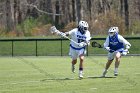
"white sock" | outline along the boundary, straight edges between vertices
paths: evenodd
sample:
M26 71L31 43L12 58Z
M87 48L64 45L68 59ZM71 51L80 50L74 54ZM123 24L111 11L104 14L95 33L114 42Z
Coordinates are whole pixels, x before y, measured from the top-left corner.
M106 69L104 69L104 72L108 70Z
M79 73L82 74L84 72L81 70L79 70Z
M115 68L114 72L118 72L118 68Z

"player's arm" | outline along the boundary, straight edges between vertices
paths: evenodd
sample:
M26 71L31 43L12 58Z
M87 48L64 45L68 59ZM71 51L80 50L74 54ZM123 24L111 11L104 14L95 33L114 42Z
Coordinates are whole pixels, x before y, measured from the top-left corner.
M90 32L88 32L86 40L83 42L87 43L85 44L89 46L90 45L91 35L90 37Z
M74 34L74 28L73 30L66 32L61 32L58 34L62 36L63 37L71 35L70 36L73 34Z
M65 32L66 37L67 36L71 36L70 37L74 35L76 30L77 29L73 29L67 32Z
M129 42L120 35L118 37L119 41L123 43L125 45L125 49L130 49L131 45Z
M110 47L108 47L109 45L109 37L107 37L105 42L104 45L104 49L107 49L105 50L110 51Z
M130 49L131 45L129 42L120 35L118 37L119 41L123 43L125 45L125 49L123 50L122 55L127 55L127 53L129 53L128 49Z

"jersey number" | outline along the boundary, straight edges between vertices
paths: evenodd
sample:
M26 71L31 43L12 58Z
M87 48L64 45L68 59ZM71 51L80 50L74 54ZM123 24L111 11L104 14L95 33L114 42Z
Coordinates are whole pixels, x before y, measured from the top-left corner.
M84 41L83 39L78 39L78 43L80 43Z

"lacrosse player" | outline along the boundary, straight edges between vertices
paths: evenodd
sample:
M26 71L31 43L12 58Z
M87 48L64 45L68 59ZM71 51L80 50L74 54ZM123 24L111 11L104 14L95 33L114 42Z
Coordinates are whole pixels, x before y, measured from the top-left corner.
M107 73L108 69L113 61L115 57L115 63L114 76L118 76L118 69L120 62L121 56L123 55L127 55L127 53L129 53L128 49L130 49L131 45L129 42L120 35L118 34L119 30L118 27L111 27L108 32L109 35L108 36L106 39L105 44L104 42L104 47L108 52L108 63L107 61L106 66L103 72L102 76L105 77L106 73Z
M77 60L78 56L80 60L79 69L79 78L83 78L83 69L84 55L86 52L86 46L90 44L90 38L91 40L90 33L88 30L89 26L87 22L85 21L80 21L77 28L72 29L71 31L65 32L63 36L70 36L73 41L77 42L77 44L71 41L70 44L70 48L69 55L71 56L72 60L72 71L74 74L75 70L75 65L77 62Z

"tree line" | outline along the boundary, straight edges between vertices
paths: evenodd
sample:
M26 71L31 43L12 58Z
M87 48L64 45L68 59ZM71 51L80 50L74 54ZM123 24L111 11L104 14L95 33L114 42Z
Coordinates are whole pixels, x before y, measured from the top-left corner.
M40 20L39 19L43 18L40 22L44 24L52 24L57 26L61 28L63 28L68 25L68 24L73 22L77 23L81 20L84 20L88 22L90 26L90 30L91 30L93 34L102 34L106 33L105 30L106 30L111 26L118 26L120 29L122 33L131 33L129 34L135 33L135 34L140 32L139 29L140 29L139 25L140 25L139 19L140 21L140 1L138 0L0 0L0 30L6 29L4 31L8 32L17 30L17 25L21 24L26 20L30 18L36 19Z

